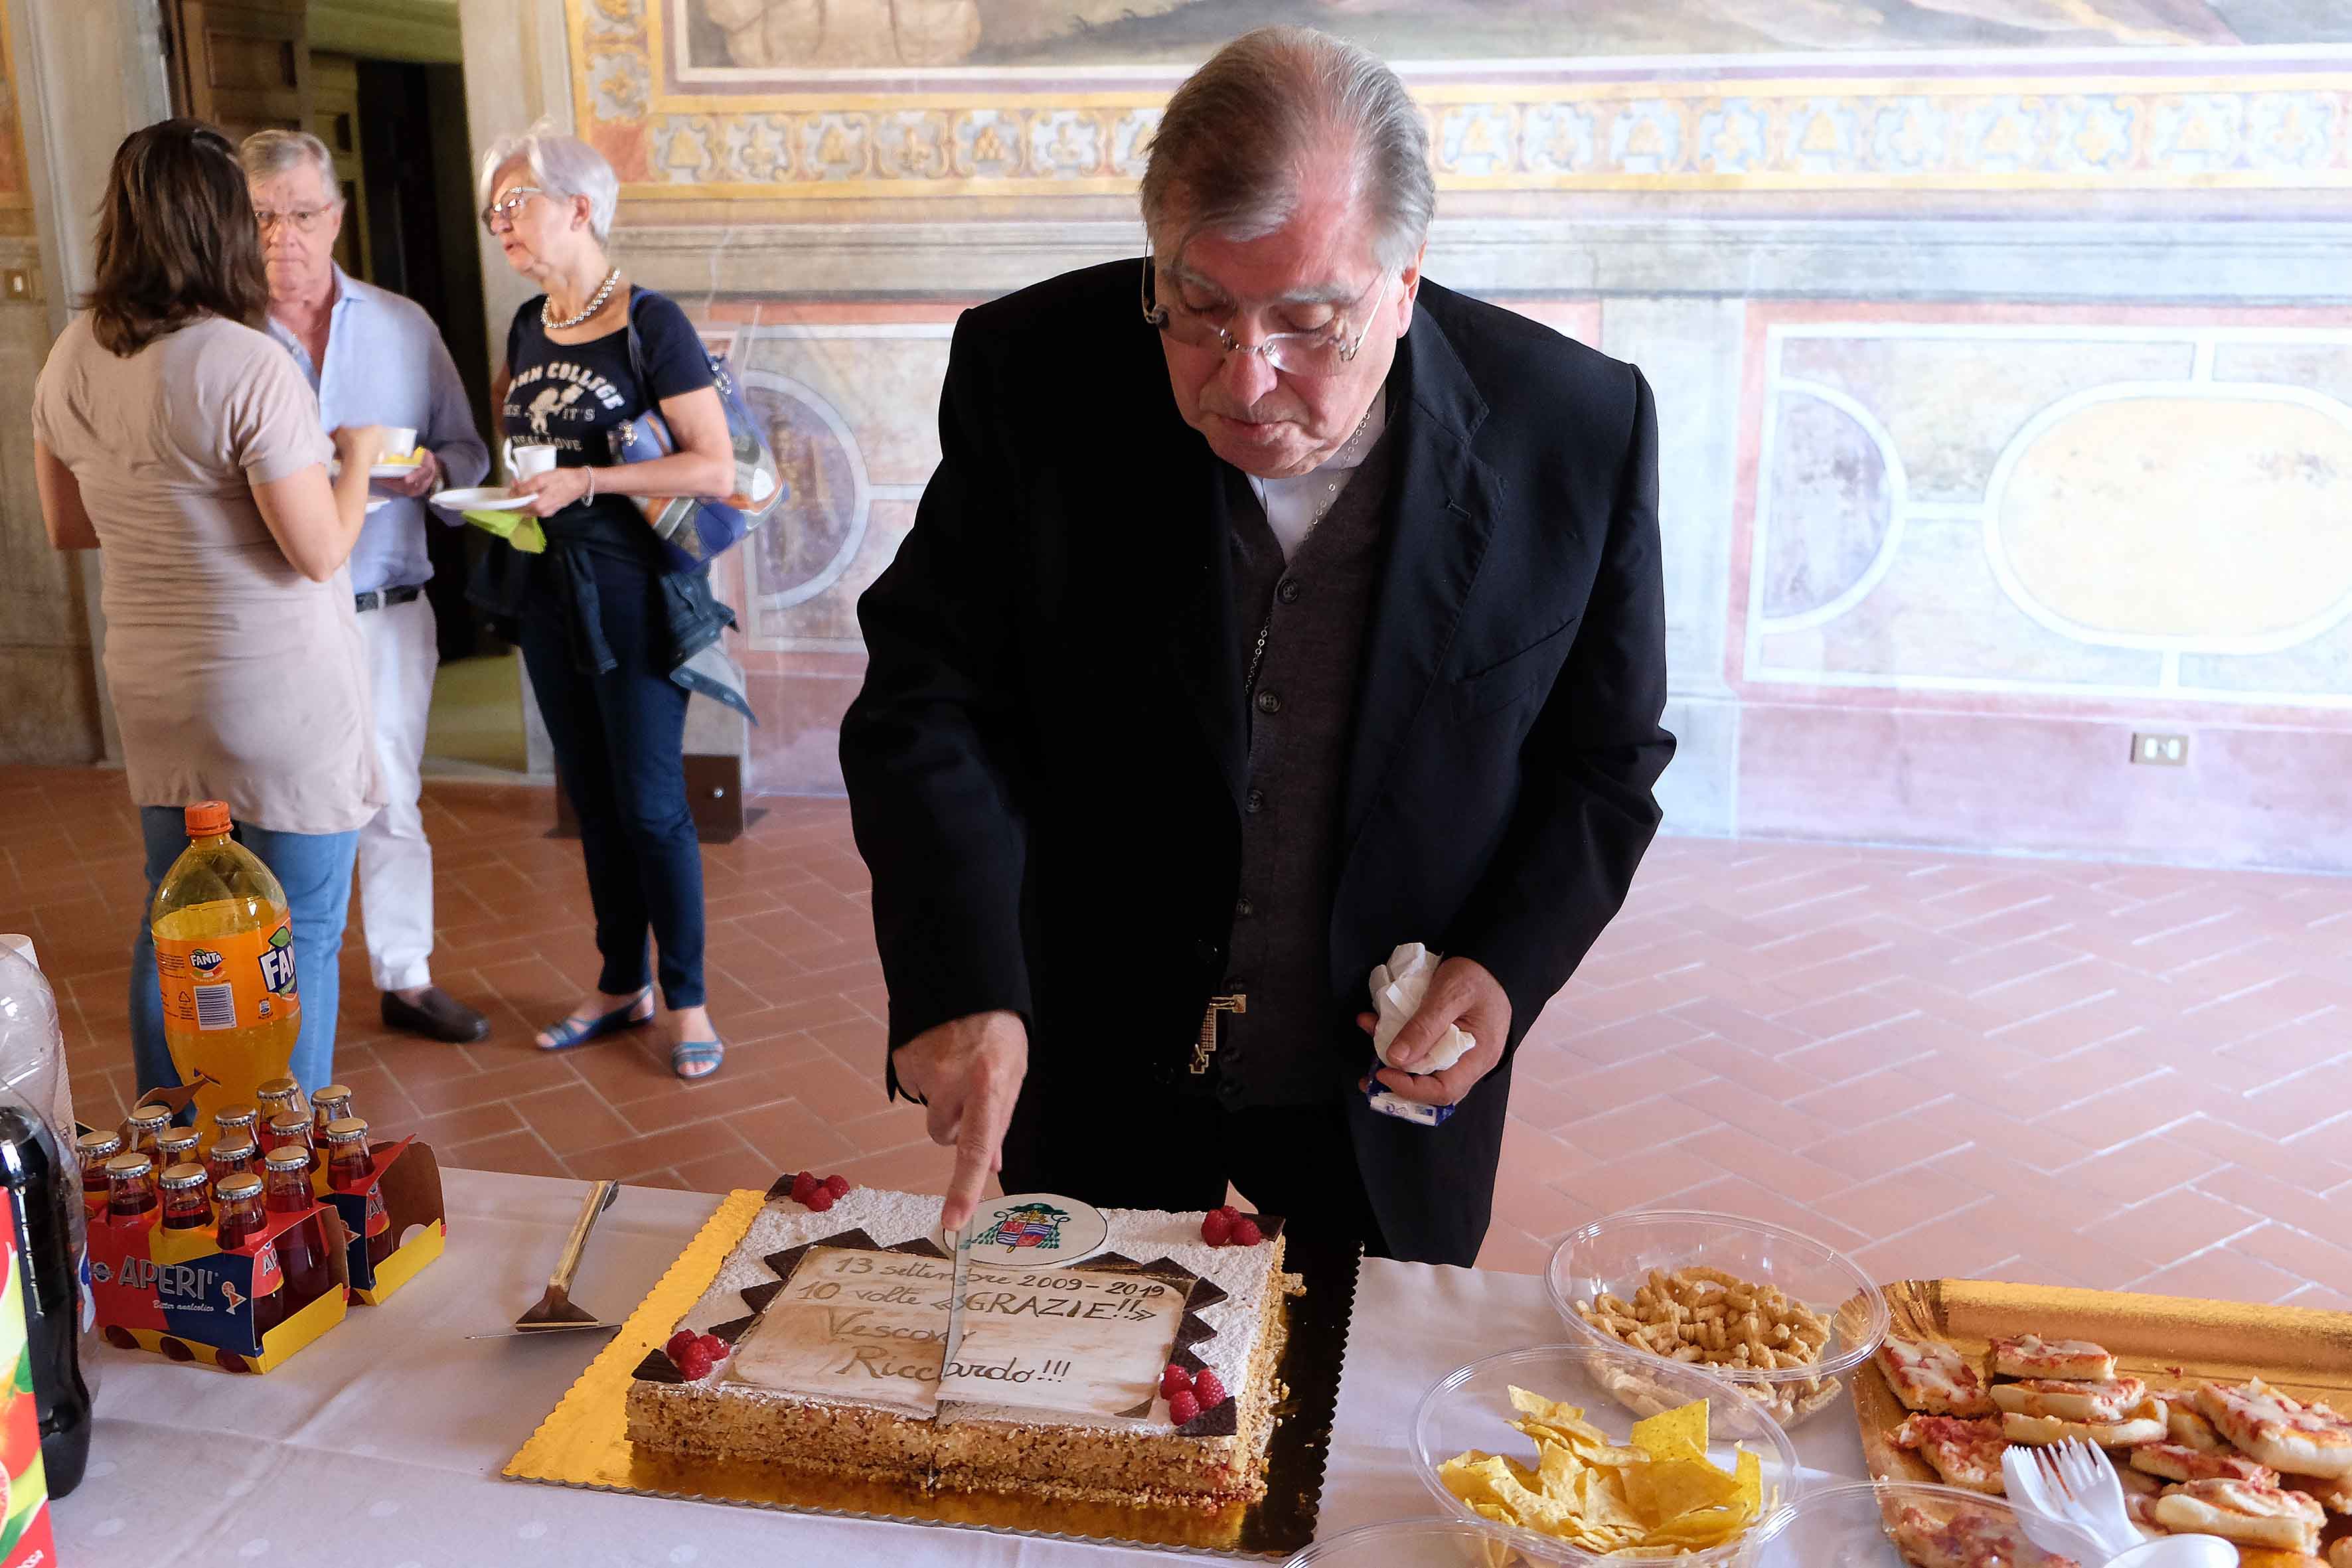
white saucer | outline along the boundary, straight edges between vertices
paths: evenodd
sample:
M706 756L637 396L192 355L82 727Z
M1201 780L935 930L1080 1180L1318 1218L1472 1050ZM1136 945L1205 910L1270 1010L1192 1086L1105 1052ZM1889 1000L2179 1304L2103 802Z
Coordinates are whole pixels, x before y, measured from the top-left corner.
M421 467L421 460L405 463L381 461L371 466L369 472L372 478L383 479L404 478L414 473Z
M530 505L530 496L516 494L502 487L482 488L444 490L431 498L435 506L453 511L516 510Z

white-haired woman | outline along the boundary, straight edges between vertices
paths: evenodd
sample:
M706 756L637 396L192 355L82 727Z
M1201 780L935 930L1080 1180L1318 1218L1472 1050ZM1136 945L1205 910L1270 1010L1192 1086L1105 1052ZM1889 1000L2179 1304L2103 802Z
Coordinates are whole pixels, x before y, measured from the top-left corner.
M723 1048L705 1008L703 894L698 844L687 803L681 756L688 689L712 689L685 668L734 621L701 573L672 570L633 496L723 495L734 489L734 459L722 404L698 333L673 300L632 286L605 253L618 184L606 160L582 142L541 127L495 144L479 167L483 220L513 268L544 289L517 312L494 391L504 435L514 444L555 447L555 468L516 481L548 535L543 555L495 545L476 576L470 597L512 627L552 742L560 776L578 815L602 966L596 992L537 1037L541 1049L564 1050L653 1019L647 934L658 951L658 978L673 1021L669 1066L681 1079L700 1079L718 1069ZM677 445L668 458L614 465L610 437L619 424L657 409Z

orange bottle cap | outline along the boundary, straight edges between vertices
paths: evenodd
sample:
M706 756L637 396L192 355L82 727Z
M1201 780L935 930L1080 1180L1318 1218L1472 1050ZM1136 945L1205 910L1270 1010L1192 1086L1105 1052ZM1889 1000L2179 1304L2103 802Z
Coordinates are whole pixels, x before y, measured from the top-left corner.
M196 803L185 807L184 816L185 830L192 838L224 836L231 832L232 825L231 812L226 803L215 800Z

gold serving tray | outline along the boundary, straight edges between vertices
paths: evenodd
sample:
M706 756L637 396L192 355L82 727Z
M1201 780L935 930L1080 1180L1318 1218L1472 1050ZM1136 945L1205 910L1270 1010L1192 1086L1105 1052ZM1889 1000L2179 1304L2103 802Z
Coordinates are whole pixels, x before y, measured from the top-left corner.
M2115 1353L2120 1370L2144 1379L2157 1394L2192 1388L2201 1381L2240 1382L2256 1376L2301 1400L2323 1399L2340 1411L2352 1411L2352 1314L2307 1309L1965 1279L1911 1280L1885 1285L1893 1334L1907 1338L1942 1340L1972 1357L1983 1357L1992 1338L2032 1331L2046 1338L2080 1338L2096 1342ZM1906 1414L1873 1358L1853 1373L1854 1406L1867 1468L1878 1479L1936 1482L1940 1479L1923 1459L1890 1441ZM2331 1515L2328 1537L2352 1532L2352 1522Z
M1352 1301L1355 1263L1319 1259L1309 1294L1322 1298L1292 1311L1289 1340L1276 1374L1289 1389L1270 1448L1267 1496L1255 1503L1213 1511L1062 1501L992 1493L928 1492L910 1487L637 1452L625 1435L625 1399L636 1366L701 1296L766 1200L765 1193L733 1191L503 1470L513 1480L835 1516L936 1524L1019 1535L1280 1559L1311 1542Z

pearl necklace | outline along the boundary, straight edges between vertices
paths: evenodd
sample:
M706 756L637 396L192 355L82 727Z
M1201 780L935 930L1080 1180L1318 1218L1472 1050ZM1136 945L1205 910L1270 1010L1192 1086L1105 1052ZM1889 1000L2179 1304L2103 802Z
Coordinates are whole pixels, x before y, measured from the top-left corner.
M615 266L606 275L601 285L578 314L558 321L551 315L551 298L543 299L541 311L542 325L549 330L568 330L578 326L592 319L604 308L621 275Z

